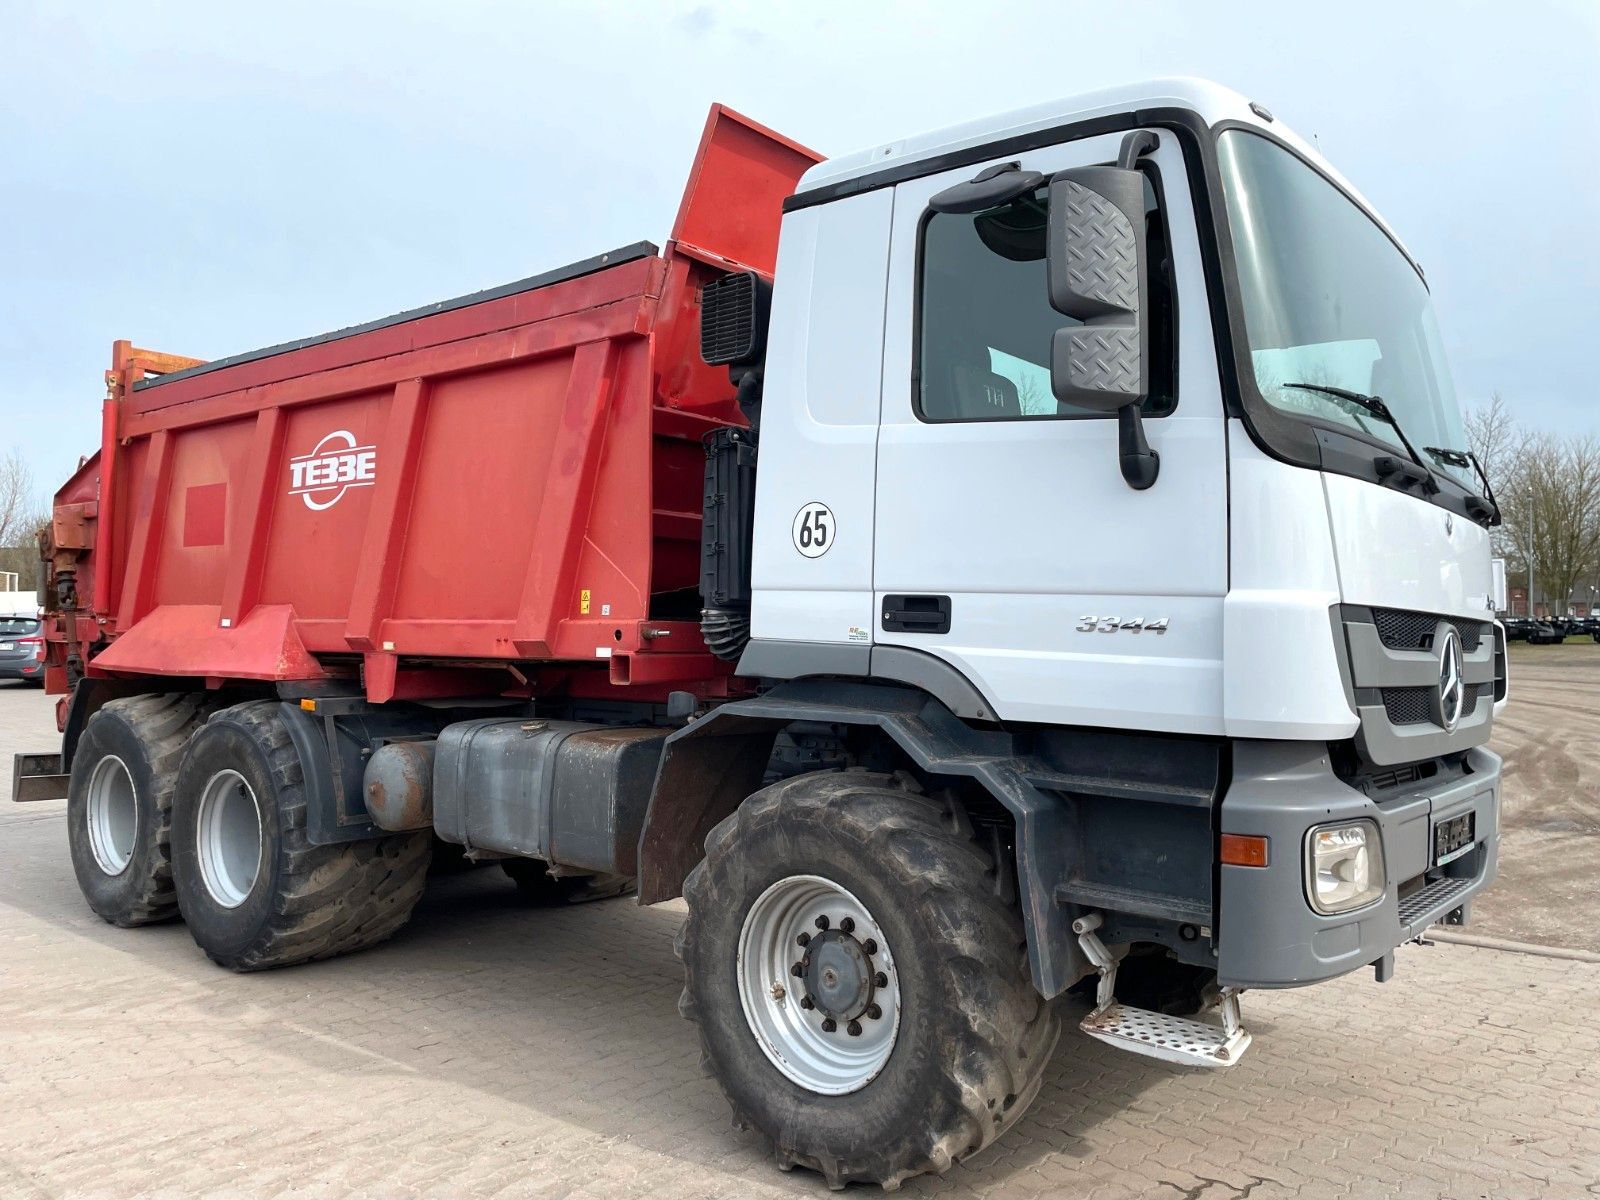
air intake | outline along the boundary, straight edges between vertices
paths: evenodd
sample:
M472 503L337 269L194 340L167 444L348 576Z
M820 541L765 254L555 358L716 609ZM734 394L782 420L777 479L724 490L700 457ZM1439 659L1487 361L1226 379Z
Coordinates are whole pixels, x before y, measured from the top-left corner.
M764 352L770 305L771 286L752 270L727 275L705 286L701 292L701 358L709 365L745 366L759 362Z

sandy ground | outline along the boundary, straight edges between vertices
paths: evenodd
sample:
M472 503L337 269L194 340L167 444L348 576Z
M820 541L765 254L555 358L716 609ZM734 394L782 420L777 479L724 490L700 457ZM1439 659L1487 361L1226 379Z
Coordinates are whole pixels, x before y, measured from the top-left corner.
M1600 646L1586 638L1555 646L1537 647L1514 643L1511 648L1511 701L1496 726L1492 747L1504 757L1505 779L1499 880L1476 901L1470 932L1600 952Z

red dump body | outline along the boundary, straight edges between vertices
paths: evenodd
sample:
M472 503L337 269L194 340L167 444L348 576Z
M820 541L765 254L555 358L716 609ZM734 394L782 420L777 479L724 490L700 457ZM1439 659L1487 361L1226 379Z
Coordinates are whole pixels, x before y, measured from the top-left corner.
M528 280L316 339L202 365L116 345L100 450L57 495L52 574L72 585L48 624L48 684L63 692L78 666L97 676L184 676L210 681L359 678L371 700L548 690L654 698L676 687L713 695L727 689L726 668L705 650L696 620L705 433L741 419L726 372L698 360L698 288L730 268L773 272L782 199L817 155L719 106L713 108L666 251L643 243Z

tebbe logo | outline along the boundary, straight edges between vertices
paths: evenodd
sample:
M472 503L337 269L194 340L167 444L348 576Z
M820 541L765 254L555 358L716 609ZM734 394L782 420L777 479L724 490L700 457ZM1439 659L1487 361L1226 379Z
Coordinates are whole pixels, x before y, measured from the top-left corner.
M290 458L290 486L288 494L301 496L308 508L318 512L332 507L352 488L375 485L376 446L358 445L356 437L348 430L336 430L324 436L310 453Z

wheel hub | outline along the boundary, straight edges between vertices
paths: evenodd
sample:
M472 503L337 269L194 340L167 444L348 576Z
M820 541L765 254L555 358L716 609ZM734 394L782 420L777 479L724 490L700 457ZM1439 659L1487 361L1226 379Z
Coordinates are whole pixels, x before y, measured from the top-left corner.
M127 869L136 848L138 821L138 797L128 769L122 759L114 755L107 755L95 765L88 786L86 820L89 846L96 864L105 875L115 877Z
M895 1045L899 1028L900 998L898 971L881 927L857 897L837 883L816 875L793 875L773 883L748 909L740 936L737 966L740 998L749 1027L767 1058L786 1078L818 1094L841 1095L862 1088L882 1070Z
M862 944L849 934L837 929L830 929L813 938L808 945L800 965L807 995L820 1013L840 1023L862 1017L872 1001L874 969Z
M231 769L218 772L206 785L199 802L197 816L197 856L203 884L213 900L224 908L235 908L242 904L252 891L260 872L264 853L259 804L253 790L241 774Z

